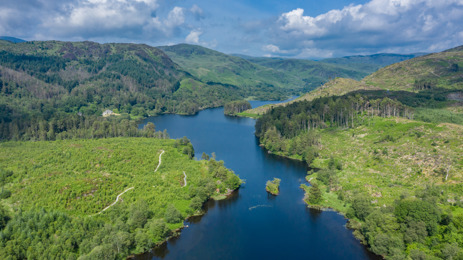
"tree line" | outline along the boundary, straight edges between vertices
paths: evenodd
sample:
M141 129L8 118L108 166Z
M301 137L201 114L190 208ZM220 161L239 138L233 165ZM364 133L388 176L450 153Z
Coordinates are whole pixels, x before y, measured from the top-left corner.
M371 99L360 94L337 97L324 97L309 101L296 102L284 107L278 107L274 108L268 113L259 118L256 123L256 135L260 137L273 126L284 138L292 138L303 132L307 132L313 129L317 129L331 127L340 127L349 128L367 122L367 118L375 116L388 117L394 116L412 119L414 114L413 109L396 100L391 99L387 97L380 99Z
M244 100L237 100L239 101L234 101L226 103L224 106L224 114L227 115L235 115L244 111L252 108L250 103L248 101Z

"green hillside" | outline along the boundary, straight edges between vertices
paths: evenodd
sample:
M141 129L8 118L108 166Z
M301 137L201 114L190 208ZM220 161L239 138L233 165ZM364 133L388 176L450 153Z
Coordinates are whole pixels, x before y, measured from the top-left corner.
M252 96L259 98L266 94L261 92L274 92L274 98L280 97L284 94L291 93L299 90L303 87L297 79L283 72L276 71L272 69L257 65L242 58L229 55L199 46L184 44L177 44L179 45L157 47L166 53L169 57L183 68L189 73L203 82L210 84L213 83L235 86L246 91Z
M452 103L431 92L427 94L403 92L398 96L387 96L386 91L364 91L341 96L324 97L308 101L302 101L275 108L258 119L256 123L256 133L262 145L271 152L283 156L305 161L313 169L306 178L313 186L300 185L306 192L305 201L313 208L333 208L349 217L349 227L354 229L354 234L373 252L389 259L413 258L417 255L447 259L451 257L463 257L463 161L462 155L463 114L454 114L460 124L438 123L428 123L412 119L418 117L417 112L411 105L430 107ZM444 120L440 116L435 121Z
M242 99L252 94L233 86L213 83L207 84L198 80L184 71L159 49L141 44L100 44L92 42L60 42L56 41L13 43L0 40L0 139L23 138L23 134L35 124L38 130L40 120L45 125L54 120L68 119L70 115L75 116L92 117L101 116L103 111L110 109L117 115L126 115L136 119L142 117L165 113L193 114L202 109L220 106L227 102Z
M356 68L351 68L347 66L332 64L316 61L301 59L268 58L258 57L260 58L249 58L248 60L257 64L275 69L279 71L283 71L287 72L303 81L312 83L315 87L318 79L318 86L330 79L337 77L343 77L357 79L363 78L367 72Z
M319 97L338 95L339 96L351 92L384 89L382 90L409 91L415 92L424 91L434 91L437 93L447 93L446 99L453 100L461 100L461 96L460 92L450 91L445 90L463 90L463 71L460 69L463 64L463 47L459 47L442 52L426 55L403 61L383 68L359 81L353 79L343 78L336 78L330 81L314 90L303 95L297 99L286 103L274 105L269 105L248 110L240 115L247 116L257 117L265 113L273 107L285 106L292 103L303 100L312 100ZM452 104L456 109L448 107L449 111L458 110L461 105L457 104ZM359 59L368 64L370 55L365 59L361 55ZM385 55L385 62L393 60L390 55ZM408 57L407 55L398 55L397 59L404 59ZM334 61L348 64L349 60L345 61L342 59ZM427 111L434 115L443 111ZM377 58L383 57L380 53ZM375 63L375 59L370 63Z
M80 255L84 259L125 259L129 254L145 252L183 226L183 221L186 217L201 212L202 203L212 196L225 194L239 187L240 182L239 178L223 166L223 161L207 160L198 161L191 158L192 146L186 138L178 140L165 140L150 138L110 138L95 140L75 140L36 142L0 142L0 175L1 179L0 218L0 257L5 260L14 255L17 259L77 259Z
M268 105L266 105L251 109L249 109L239 114L239 115L243 116L254 117L254 118L259 117L268 112L270 109L283 106L286 106L293 103L306 100L307 101L311 101L317 98L338 95L342 95L346 94L350 92L362 90L376 90L380 88L378 88L364 84L364 83L352 79L340 78L336 78L315 89L299 97L294 100L288 102Z
M81 112L85 114L100 114L105 108L114 109L137 116L145 116L149 114L166 113L180 113L189 114L194 113L201 109L220 105L234 95L234 91L224 86L210 85L197 83L195 91L205 97L201 99L191 99L188 92L181 88L181 80L186 79L194 80L160 50L146 45L138 44L100 44L92 42L65 42L50 41L46 42L29 42L13 44L0 41L0 91L3 104L7 104L12 109L27 108L28 112L41 104L70 112Z
M304 92L310 91L322 85L328 81L337 77L350 78L359 80L369 74L372 69L366 70L364 68L356 67L349 65L341 65L301 59L266 58L251 58L250 56L249 61L262 66L276 70L289 76L296 80L297 84L303 87ZM363 64L368 68L372 66L365 64Z
M416 91L421 89L438 88L463 89L463 59L463 47L462 46L445 51L419 57L388 66L362 79L366 84L371 85L385 89L396 90Z

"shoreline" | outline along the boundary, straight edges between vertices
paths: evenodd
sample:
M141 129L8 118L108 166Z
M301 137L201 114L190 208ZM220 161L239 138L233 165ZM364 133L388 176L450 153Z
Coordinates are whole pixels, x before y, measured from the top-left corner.
M344 217L347 221L345 225L344 225L346 229L349 229L356 240L362 245L363 245L368 252L383 259L385 258L383 256L377 255L373 252L367 246L362 239L355 234L355 231L360 230L355 228L354 224L352 219L350 219L346 216L347 212L344 212L331 207L326 207L319 205L312 205L306 202L306 197L307 193L301 186L300 188L305 191L304 192L303 202L305 203L306 207L313 210L317 210L323 212L334 212ZM271 150L266 149L264 145L259 142L259 146L264 149L270 154L281 157L282 158L303 162L303 160L296 158L286 156L269 151ZM311 185L313 184L311 182L312 178L308 180L305 178L307 182ZM319 170L318 168L310 168L312 169ZM341 200L342 202L346 202L347 201Z
M187 216L183 221L183 225L180 227L174 230L172 230L172 234L164 239L163 241L157 243L149 250L148 251L136 254L129 255L125 258L128 259L137 259L138 257L142 257L146 254L150 254L152 253L157 249L165 245L171 240L176 238L180 236L182 229L190 227L187 225L185 225L185 222L189 221L191 218L204 216L207 212L209 210L205 209L206 210L202 209L201 212ZM231 197L234 193L238 191L240 187L238 187L238 188L234 190L228 191L224 194L219 194L225 197L224 198L220 197L216 200L213 195L207 200L203 203L203 208L205 204L211 200L218 201L220 201L225 200ZM150 255L151 259L154 256Z

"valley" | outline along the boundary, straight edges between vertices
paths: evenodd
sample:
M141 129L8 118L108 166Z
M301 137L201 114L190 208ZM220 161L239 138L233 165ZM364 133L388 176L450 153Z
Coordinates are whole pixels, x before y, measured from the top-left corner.
M174 259L190 257L211 258L220 254L225 259L256 257L302 258L308 240L317 259L348 257L354 259L458 258L462 256L463 219L462 100L462 48L458 47L433 54L379 54L328 59L319 61L226 54L196 45L180 44L156 48L144 44L44 41L18 41L7 38L0 41L0 172L2 188L0 206L0 255L4 258L42 258L121 259L127 256ZM285 245L286 249L261 253L270 244ZM334 241L338 248L352 248L345 251L331 252L326 241ZM286 102L279 102L291 95L301 95ZM341 214L325 211L332 208Z

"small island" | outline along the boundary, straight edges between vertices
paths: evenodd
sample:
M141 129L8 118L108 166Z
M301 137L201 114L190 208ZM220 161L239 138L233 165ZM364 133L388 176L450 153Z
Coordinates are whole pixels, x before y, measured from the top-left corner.
M281 179L277 178L274 178L273 181L267 181L266 186L266 191L273 195L279 195L279 187Z

